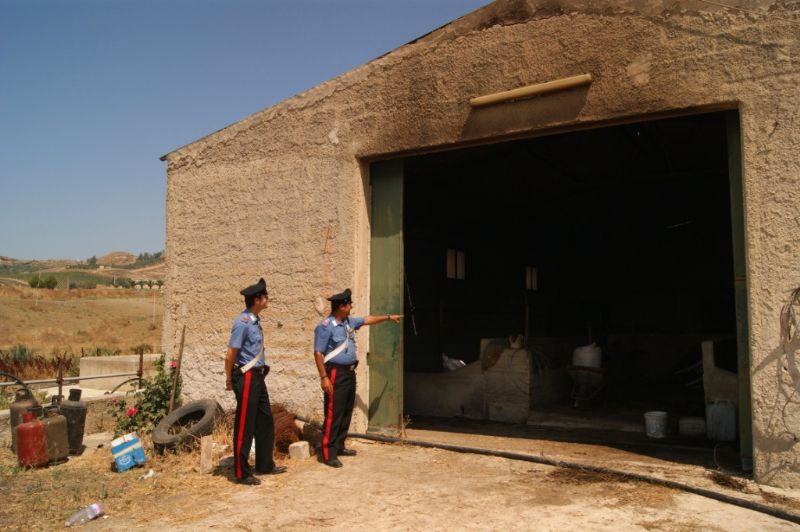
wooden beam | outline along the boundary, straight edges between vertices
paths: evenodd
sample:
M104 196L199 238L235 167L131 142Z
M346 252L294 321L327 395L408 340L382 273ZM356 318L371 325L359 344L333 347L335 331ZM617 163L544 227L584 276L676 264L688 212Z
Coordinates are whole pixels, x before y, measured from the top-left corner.
M471 107L478 107L524 98L531 97L545 93L568 89L592 83L592 78L591 74L584 74L560 79L526 86L506 91L494 93L469 99Z

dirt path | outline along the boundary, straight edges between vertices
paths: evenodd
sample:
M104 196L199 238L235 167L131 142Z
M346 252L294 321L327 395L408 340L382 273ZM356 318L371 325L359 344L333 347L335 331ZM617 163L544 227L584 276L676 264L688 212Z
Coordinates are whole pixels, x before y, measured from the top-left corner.
M285 530L325 529L336 530L682 530L769 531L796 530L800 527L763 514L662 487L514 460L354 439L349 445L359 451L358 457L345 457L343 469L332 469L313 460L282 460L290 469L284 475L264 477L261 487L240 486L231 481L231 458L226 456L212 475L198 473L199 453L151 456L146 467L119 474L112 469L109 450L110 434L97 434L86 437L87 451L64 464L43 469L19 471L10 450L0 450L0 530L57 530L74 510L102 499L108 516L84 525L85 530L194 530L198 529ZM589 457L584 455L592 446L553 442L524 442L505 438L495 441L495 448L548 445L542 452L565 459L576 456L620 469L658 467L658 460L597 446ZM662 462L654 473L675 477L682 482L703 481L703 477ZM490 443L485 435L449 435L461 444ZM790 511L800 511L799 494L783 489L784 501L795 505ZM153 475L142 478L152 467Z
M144 516L118 512L87 527L102 530L126 528L195 530L201 528L256 530L325 528L333 530L484 530L488 529L517 530L797 530L796 526L758 513L655 486L631 482L600 481L554 468L496 458L453 453L439 450L364 442L353 442L360 455L346 460L344 469L333 470L312 460L288 463L290 472L276 477L265 477L264 483L256 489L213 480L220 487L209 494L192 492L170 497Z

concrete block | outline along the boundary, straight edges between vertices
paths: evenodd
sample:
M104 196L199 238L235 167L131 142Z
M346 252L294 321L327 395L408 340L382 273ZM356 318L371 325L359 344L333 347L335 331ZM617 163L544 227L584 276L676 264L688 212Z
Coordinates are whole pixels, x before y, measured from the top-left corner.
M484 380L480 362L476 361L468 364L459 370L436 373L405 373L404 378L404 394L405 410L408 414L425 415L444 417L462 416L472 419L485 419L485 407Z
M126 373L137 373L139 363L139 355L128 355L109 356L99 357L81 357L80 362L80 371L79 375L81 378L99 375ZM87 380L82 382L82 386L103 390L110 390L131 377L113 377ZM144 354L143 359L143 377L149 377L155 374L155 362L162 356L159 354Z
M308 441L299 441L289 445L289 457L292 459L306 459L310 458L310 447Z

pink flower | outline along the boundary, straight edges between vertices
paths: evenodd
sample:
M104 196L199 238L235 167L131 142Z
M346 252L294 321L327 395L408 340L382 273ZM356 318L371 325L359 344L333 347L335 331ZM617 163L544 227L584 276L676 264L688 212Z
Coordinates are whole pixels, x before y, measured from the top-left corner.
M116 398L112 398L111 403L113 404L117 404L118 400L118 398L114 397Z
M126 414L127 414L128 417L132 417L138 413L139 411L137 408L133 407L132 407L128 409Z
M177 368L177 362L173 360L173 361L170 362L170 368L174 369Z

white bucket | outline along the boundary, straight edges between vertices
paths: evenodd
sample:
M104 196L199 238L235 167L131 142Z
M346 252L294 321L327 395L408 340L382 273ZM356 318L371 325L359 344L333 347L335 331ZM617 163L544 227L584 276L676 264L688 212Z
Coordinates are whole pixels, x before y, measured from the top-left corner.
M666 437L667 420L668 416L667 412L661 411L652 411L644 413L646 433L649 438L659 439Z

